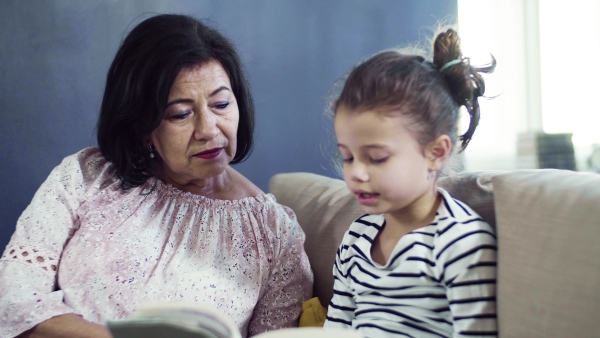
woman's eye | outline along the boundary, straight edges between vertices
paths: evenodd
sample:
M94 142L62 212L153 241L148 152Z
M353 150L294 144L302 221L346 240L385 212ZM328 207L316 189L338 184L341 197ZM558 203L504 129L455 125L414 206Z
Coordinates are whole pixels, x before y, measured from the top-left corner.
M353 159L354 158L343 158L343 162L346 163L351 163Z
M173 119L178 119L176 120L184 119L190 115L191 113L190 111L186 111L186 112L176 114L171 116L170 118Z
M228 107L229 103L230 102L220 102L216 104L215 103L215 108L220 109L224 109Z

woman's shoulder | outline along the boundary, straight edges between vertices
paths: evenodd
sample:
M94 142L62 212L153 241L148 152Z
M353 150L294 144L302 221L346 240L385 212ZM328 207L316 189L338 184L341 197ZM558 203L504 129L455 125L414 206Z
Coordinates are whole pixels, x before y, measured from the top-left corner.
M230 185L235 187L235 197L231 199L241 199L249 197L255 197L261 195L266 195L258 186L256 186L253 182L233 168L229 167L229 171L231 179Z
M302 232L297 220L297 218L293 210L287 206L279 203L274 195L270 193L266 193L246 177L232 168L232 184L235 188L237 197L234 201L234 204L241 205L245 205L247 209L261 220L265 228L270 232L274 234L278 234L283 231Z
M111 167L111 163L106 160L97 147L87 147L73 154L67 156L63 158L59 165L56 166L53 171L65 174L77 175L80 174L86 179L95 178L103 172Z
M277 202L275 196L269 193L263 191L250 180L240 173L232 169L232 184L237 190L235 194L237 198L233 199L239 202L250 205L254 212L265 214L263 215L271 219L284 219L289 218L292 223L296 222L296 216L292 209ZM268 221L272 224L277 222Z
M79 174L85 183L92 184L100 179L104 182L116 180L116 172L111 162L108 161L102 154L98 147L88 147L64 158L60 165L55 170L63 171L68 174L79 176Z
M86 147L74 153L63 158L62 162L59 166L74 168L86 168L90 166L96 167L103 166L108 162L101 153L98 147Z

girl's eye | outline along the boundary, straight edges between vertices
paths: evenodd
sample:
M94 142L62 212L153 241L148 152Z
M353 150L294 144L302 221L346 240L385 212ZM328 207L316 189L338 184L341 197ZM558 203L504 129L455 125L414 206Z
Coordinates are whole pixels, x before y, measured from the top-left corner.
M372 163L377 164L383 163L389 158L387 157L382 157L384 158L379 158L375 159L371 158L370 160Z
M230 102L222 102L215 104L215 108L220 109L224 109L228 107L229 103Z
M354 158L343 158L343 162L346 163L351 163L353 159Z

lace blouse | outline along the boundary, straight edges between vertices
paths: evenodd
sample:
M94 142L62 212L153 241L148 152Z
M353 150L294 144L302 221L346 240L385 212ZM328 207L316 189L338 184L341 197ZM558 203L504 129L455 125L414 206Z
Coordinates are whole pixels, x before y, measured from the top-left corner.
M142 186L127 190L122 190L114 168L101 154L97 148L87 148L66 158L50 174L19 219L14 233L0 260L0 337L15 336L52 317L69 313L79 314L89 321L100 323L126 317L142 303L165 302L208 303L221 309L236 322L244 336L278 328L296 326L302 303L311 296L313 276L303 246L305 237L292 210L277 203L271 193L236 200L216 200L182 191L157 179L150 179Z

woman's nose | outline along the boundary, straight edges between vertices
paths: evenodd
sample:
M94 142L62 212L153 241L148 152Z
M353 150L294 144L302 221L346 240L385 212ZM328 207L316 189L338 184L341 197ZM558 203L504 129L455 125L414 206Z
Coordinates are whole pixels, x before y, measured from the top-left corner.
M195 122L194 139L201 141L205 141L213 139L218 134L219 130L217 124L218 120L214 113L208 109L202 109L197 116Z

